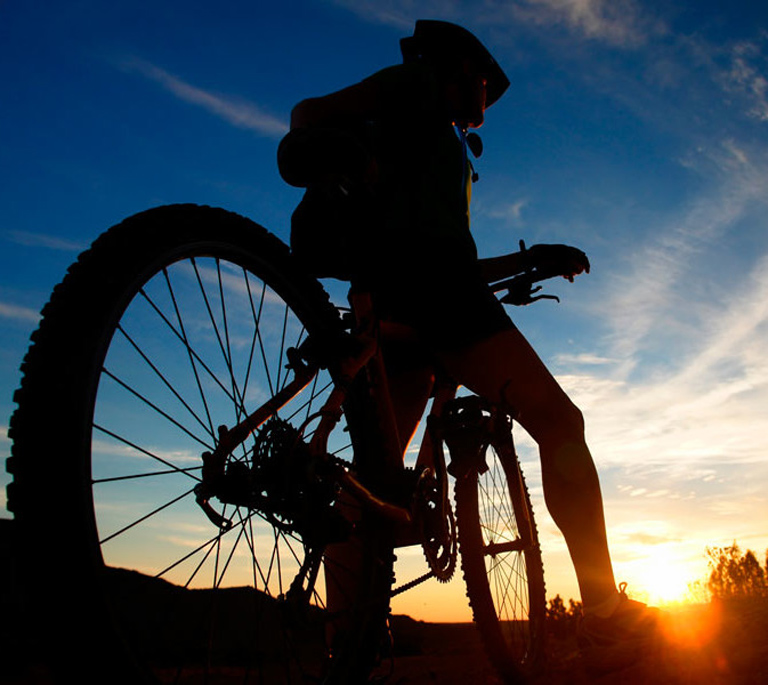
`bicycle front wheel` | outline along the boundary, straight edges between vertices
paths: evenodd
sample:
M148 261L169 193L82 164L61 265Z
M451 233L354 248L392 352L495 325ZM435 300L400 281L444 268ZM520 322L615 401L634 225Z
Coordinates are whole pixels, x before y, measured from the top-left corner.
M459 545L463 572L473 616L492 664L508 683L521 683L536 670L543 655L545 638L545 591L540 547L530 499L509 433L509 438L498 438L489 445L485 454L486 470L475 468L455 482L455 492Z
M335 384L328 371L320 371L305 389L287 400L265 425L226 457L228 473L243 474L211 501L231 526L215 527L196 501L195 487L202 481L202 453L216 450L220 425L232 426L290 384L294 375L286 354L307 339L327 340L342 332L339 316L320 285L297 269L286 246L254 222L222 210L186 205L159 208L132 217L99 238L71 269L48 303L23 366L23 379L10 429L14 449L7 465L14 476L8 502L16 518L26 577L56 668L67 679L136 683L231 683L358 682L370 671L385 627L392 571L392 547L363 512L344 544L354 552L319 558L318 523L342 525L330 495L321 508L305 506L314 481L294 446L309 438L311 419ZM355 436L361 432L352 419L342 420L327 443L333 458L349 469L356 469ZM326 604L328 583L346 593L330 612ZM301 578L301 602L289 591L296 578Z

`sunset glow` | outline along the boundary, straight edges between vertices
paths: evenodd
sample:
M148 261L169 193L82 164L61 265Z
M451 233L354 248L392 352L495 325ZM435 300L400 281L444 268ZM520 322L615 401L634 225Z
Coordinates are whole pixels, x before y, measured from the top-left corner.
M689 586L696 578L691 575L692 571L690 567L681 562L671 553L665 550L660 550L648 559L644 567L642 582L650 604L660 606L684 603L689 600Z

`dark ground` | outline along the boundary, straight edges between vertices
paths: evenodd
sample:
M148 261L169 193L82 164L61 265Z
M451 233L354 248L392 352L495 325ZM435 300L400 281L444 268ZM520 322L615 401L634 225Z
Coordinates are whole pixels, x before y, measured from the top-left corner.
M768 685L768 599L694 606L664 613L664 642L634 666L599 677L588 676L576 650L575 637L570 633L550 641L545 672L530 685ZM474 624L434 624L415 621L407 617L395 617L392 628L395 641L393 670L386 681L388 685L411 685L437 683L445 685L502 685L486 657ZM36 646L21 640L17 629L24 612L23 600L18 595L13 560L6 545L0 544L0 685L48 685L52 682L45 668L36 664ZM7 540L11 522L0 518L0 543Z
M600 676L588 675L577 651L574 635L551 640L546 669L531 685L751 685L768 685L768 599L755 602L693 606L664 612L664 639L658 647L633 666ZM413 643L418 654L398 657L391 683L406 685L421 683L501 685L484 653L473 624L419 624L408 619L409 623L401 626L401 640Z
M573 637L552 641L546 671L530 685L765 685L768 681L768 602L760 605L698 606L668 614L665 625L666 643L633 667L592 678L586 673L575 648ZM386 683L393 685L439 684L448 685L502 685L502 681L495 675L482 648L479 637L473 624L430 624L399 617L394 626L398 654L394 662L394 670ZM16 673L0 675L1 685L47 685L51 682L43 668L17 666Z

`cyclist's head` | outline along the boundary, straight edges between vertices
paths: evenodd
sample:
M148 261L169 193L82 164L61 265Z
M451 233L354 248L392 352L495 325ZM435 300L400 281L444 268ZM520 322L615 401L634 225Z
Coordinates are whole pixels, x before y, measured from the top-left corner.
M433 20L420 20L416 22L413 36L402 39L400 43L404 62L422 61L431 65L441 74L449 78L461 78L469 72L474 76L482 78L486 87L485 108L489 107L499 99L509 86L509 80L492 55L472 33L462 27L448 22Z

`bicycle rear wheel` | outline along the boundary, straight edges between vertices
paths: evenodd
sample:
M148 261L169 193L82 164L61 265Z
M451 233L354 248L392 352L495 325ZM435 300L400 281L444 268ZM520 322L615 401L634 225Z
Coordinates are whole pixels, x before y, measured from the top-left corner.
M203 452L216 449L219 425L234 425L292 381L285 354L308 338L329 340L342 333L338 314L319 284L298 271L285 245L253 222L222 210L185 205L158 208L132 217L104 234L84 253L52 295L25 361L10 432L13 442L8 506L15 514L26 577L55 668L66 678L127 683L229 683L358 682L371 670L385 626L392 575L392 548L385 533L363 511L347 545L355 549L352 563L325 556L316 579L305 581L307 601L285 601L292 582L318 544L308 539L309 523L335 521L330 500L321 511L297 509L311 483L307 464L293 460L291 446L306 439L312 424L307 422L334 386L333 377L324 370L227 458L227 467L239 468L245 478L269 475L270 481L213 502L232 524L228 531L212 525L195 501L195 487L201 480ZM364 428L344 419L329 439L329 451L347 468L356 469L355 437ZM343 575L347 596L332 617L326 606L325 584ZM332 660L327 639L331 623L346 626L336 635Z
M545 622L545 590L541 555L531 502L512 442L511 431L506 436L497 435L485 451L486 470L476 467L454 484L460 556L468 596L475 620L492 664L508 683L521 683L539 667L546 639Z

